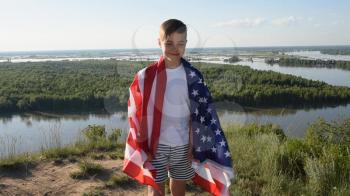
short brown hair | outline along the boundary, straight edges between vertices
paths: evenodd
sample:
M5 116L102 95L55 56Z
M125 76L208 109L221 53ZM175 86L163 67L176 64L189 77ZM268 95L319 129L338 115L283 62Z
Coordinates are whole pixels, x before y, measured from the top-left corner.
M163 40L163 39L168 37L169 36L173 33L175 32L179 33L183 33L187 32L187 26L181 21L177 19L170 19L163 22L160 27L160 39Z

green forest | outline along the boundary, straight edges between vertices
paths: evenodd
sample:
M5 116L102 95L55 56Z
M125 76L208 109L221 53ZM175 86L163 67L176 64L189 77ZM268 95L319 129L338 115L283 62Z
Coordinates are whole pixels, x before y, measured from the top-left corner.
M30 111L65 111L69 110L80 111L104 110L108 102L108 110L121 108L125 109L129 93L128 88L133 79L134 74L140 69L146 66L150 62L120 61L112 60L62 61L9 63L0 63L0 113ZM346 103L350 101L350 88L333 86L317 81L313 81L290 75L282 74L271 71L257 71L245 66L235 65L223 65L203 63L193 63L202 72L215 101L233 101L244 106L252 106L263 107L267 106L302 107Z

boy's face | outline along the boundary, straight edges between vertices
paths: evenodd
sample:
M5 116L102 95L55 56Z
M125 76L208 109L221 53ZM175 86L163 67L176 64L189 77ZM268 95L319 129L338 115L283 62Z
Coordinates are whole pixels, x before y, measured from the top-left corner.
M175 62L179 62L181 58L184 54L186 46L187 40L187 33L179 33L175 32L166 38L164 36L163 40L161 37L158 41L159 43L160 48L161 47L163 55L168 61Z

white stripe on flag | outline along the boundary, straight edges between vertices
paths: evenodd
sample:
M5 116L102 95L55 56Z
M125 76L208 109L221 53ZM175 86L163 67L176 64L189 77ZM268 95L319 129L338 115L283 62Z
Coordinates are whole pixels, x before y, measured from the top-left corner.
M128 144L126 144L125 155L125 159L132 162L139 167L143 171L143 175L148 177L153 178L151 173L149 170L149 169L143 167L143 165L147 157L146 153L143 151L136 150L131 146Z
M231 183L231 178L232 180L233 174L232 169L227 171L228 170L222 169L223 167L214 162L208 159L202 163L192 162L192 165L195 170L197 174L209 181L214 183L213 179L217 180L218 181L227 187L229 187Z

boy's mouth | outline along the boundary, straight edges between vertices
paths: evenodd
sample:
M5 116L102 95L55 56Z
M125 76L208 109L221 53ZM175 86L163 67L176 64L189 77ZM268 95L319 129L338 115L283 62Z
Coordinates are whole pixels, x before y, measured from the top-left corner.
M181 54L177 53L172 53L168 52L167 54L169 54L175 56L179 56Z

